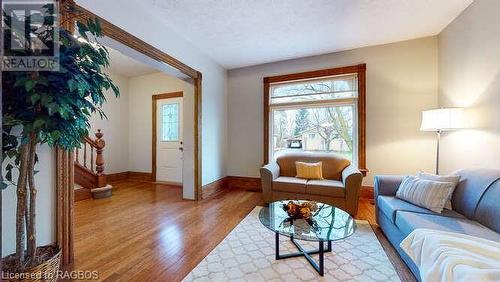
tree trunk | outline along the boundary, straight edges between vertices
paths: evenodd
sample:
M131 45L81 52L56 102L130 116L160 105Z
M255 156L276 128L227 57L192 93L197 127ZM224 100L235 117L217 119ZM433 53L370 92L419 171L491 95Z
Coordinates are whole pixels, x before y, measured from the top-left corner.
M37 191L35 186L34 175L34 171L36 152L36 146L38 142L36 134L32 133L30 137L29 165L28 166L28 181L30 194L29 201L29 221L27 231L28 247L27 245L28 259L31 262L33 262L36 255L36 215L35 211L36 207L36 195Z
M25 243L25 215L26 211L27 181L28 170L29 152L29 143L21 145L20 163L20 167L18 179L17 184L17 200L16 223L16 257L19 268L23 266L24 259Z

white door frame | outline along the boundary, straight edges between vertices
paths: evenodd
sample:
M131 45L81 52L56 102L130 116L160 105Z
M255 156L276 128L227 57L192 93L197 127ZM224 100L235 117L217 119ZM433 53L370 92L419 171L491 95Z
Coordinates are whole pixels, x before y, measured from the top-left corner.
M175 92L159 94L152 96L152 125L153 123L152 130L152 178L155 183L157 178L156 176L157 174L157 142L158 138L157 133L158 126L157 121L157 101L159 100L166 99L183 97L183 91L178 91L180 92ZM178 184L176 185L183 186Z

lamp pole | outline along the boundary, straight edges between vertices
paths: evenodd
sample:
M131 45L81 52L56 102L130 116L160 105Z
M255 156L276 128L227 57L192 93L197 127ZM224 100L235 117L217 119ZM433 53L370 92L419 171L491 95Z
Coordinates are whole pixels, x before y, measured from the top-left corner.
M436 160L436 169L435 174L438 175L439 175L439 162L440 144L441 130L437 130L437 143Z

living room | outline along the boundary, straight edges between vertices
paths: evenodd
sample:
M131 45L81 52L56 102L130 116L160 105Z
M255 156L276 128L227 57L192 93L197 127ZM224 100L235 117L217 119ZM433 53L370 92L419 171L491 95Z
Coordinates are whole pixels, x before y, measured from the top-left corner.
M97 183L105 176L105 184L89 187L88 199L75 201L74 183L79 183L73 151L40 133L36 164L29 164L36 173L32 177L39 191L35 210L19 211L19 180L24 179L12 148L24 144L4 138L2 213L2 259L8 262L2 273L33 273L54 264L65 273L93 273L87 280L250 281L500 281L500 228L496 200L500 192L499 124L495 114L499 106L500 74L498 0L396 1L315 1L258 1L243 4L217 0L202 5L195 1L125 1L129 3L84 1L60 1L61 17L99 21L101 26L84 30L94 35L83 40L81 25L64 24L60 27L75 32L75 38L92 45L113 40L150 58L156 64L172 67L185 77L181 87L165 78L166 91L147 89L148 81L137 95L120 86L122 94L116 99L111 85L101 84L98 92L107 98L100 107L109 119L92 114L88 136L93 140L96 129L103 129L106 147L90 161L105 172L94 171ZM168 140L151 141L152 125L158 123L160 137L164 124L151 118L151 97L164 92L182 91L184 86L190 124L181 126L191 137L181 146L183 183L173 183L157 178L156 145ZM14 111L20 101L6 98L20 85L33 95L31 86L13 82L10 72L3 70L4 128L15 128L7 134L19 139L23 133L12 123L25 116ZM54 258L41 263L28 235L25 258L19 255L25 233L36 234L36 246L55 245ZM130 116L107 111L126 99L128 110L143 104L149 110ZM127 141L105 134L118 124L127 128ZM108 195L98 196L109 183L113 189ZM42 99L29 97L34 105ZM32 206L28 197L23 205ZM133 18L123 16L133 12ZM35 187L27 181L24 186Z

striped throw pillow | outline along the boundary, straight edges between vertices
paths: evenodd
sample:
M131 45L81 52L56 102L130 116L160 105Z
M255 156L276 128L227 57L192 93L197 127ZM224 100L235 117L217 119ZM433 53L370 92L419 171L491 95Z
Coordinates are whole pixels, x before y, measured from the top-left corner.
M456 175L452 175L444 176L437 175L423 172L420 172L416 174L416 177L420 178L420 179L437 181L442 182L452 182L455 187L459 184L460 176ZM450 210L452 210L452 204L451 200L452 196L451 194L450 197L447 201L444 208Z
M455 184L448 182L443 182L421 179L414 176L405 176L402 181L396 193L396 197L409 202L415 205L428 209L437 213L441 213L447 201L455 188Z
M297 178L310 179L323 179L322 172L322 162L313 163L297 162L296 163Z

